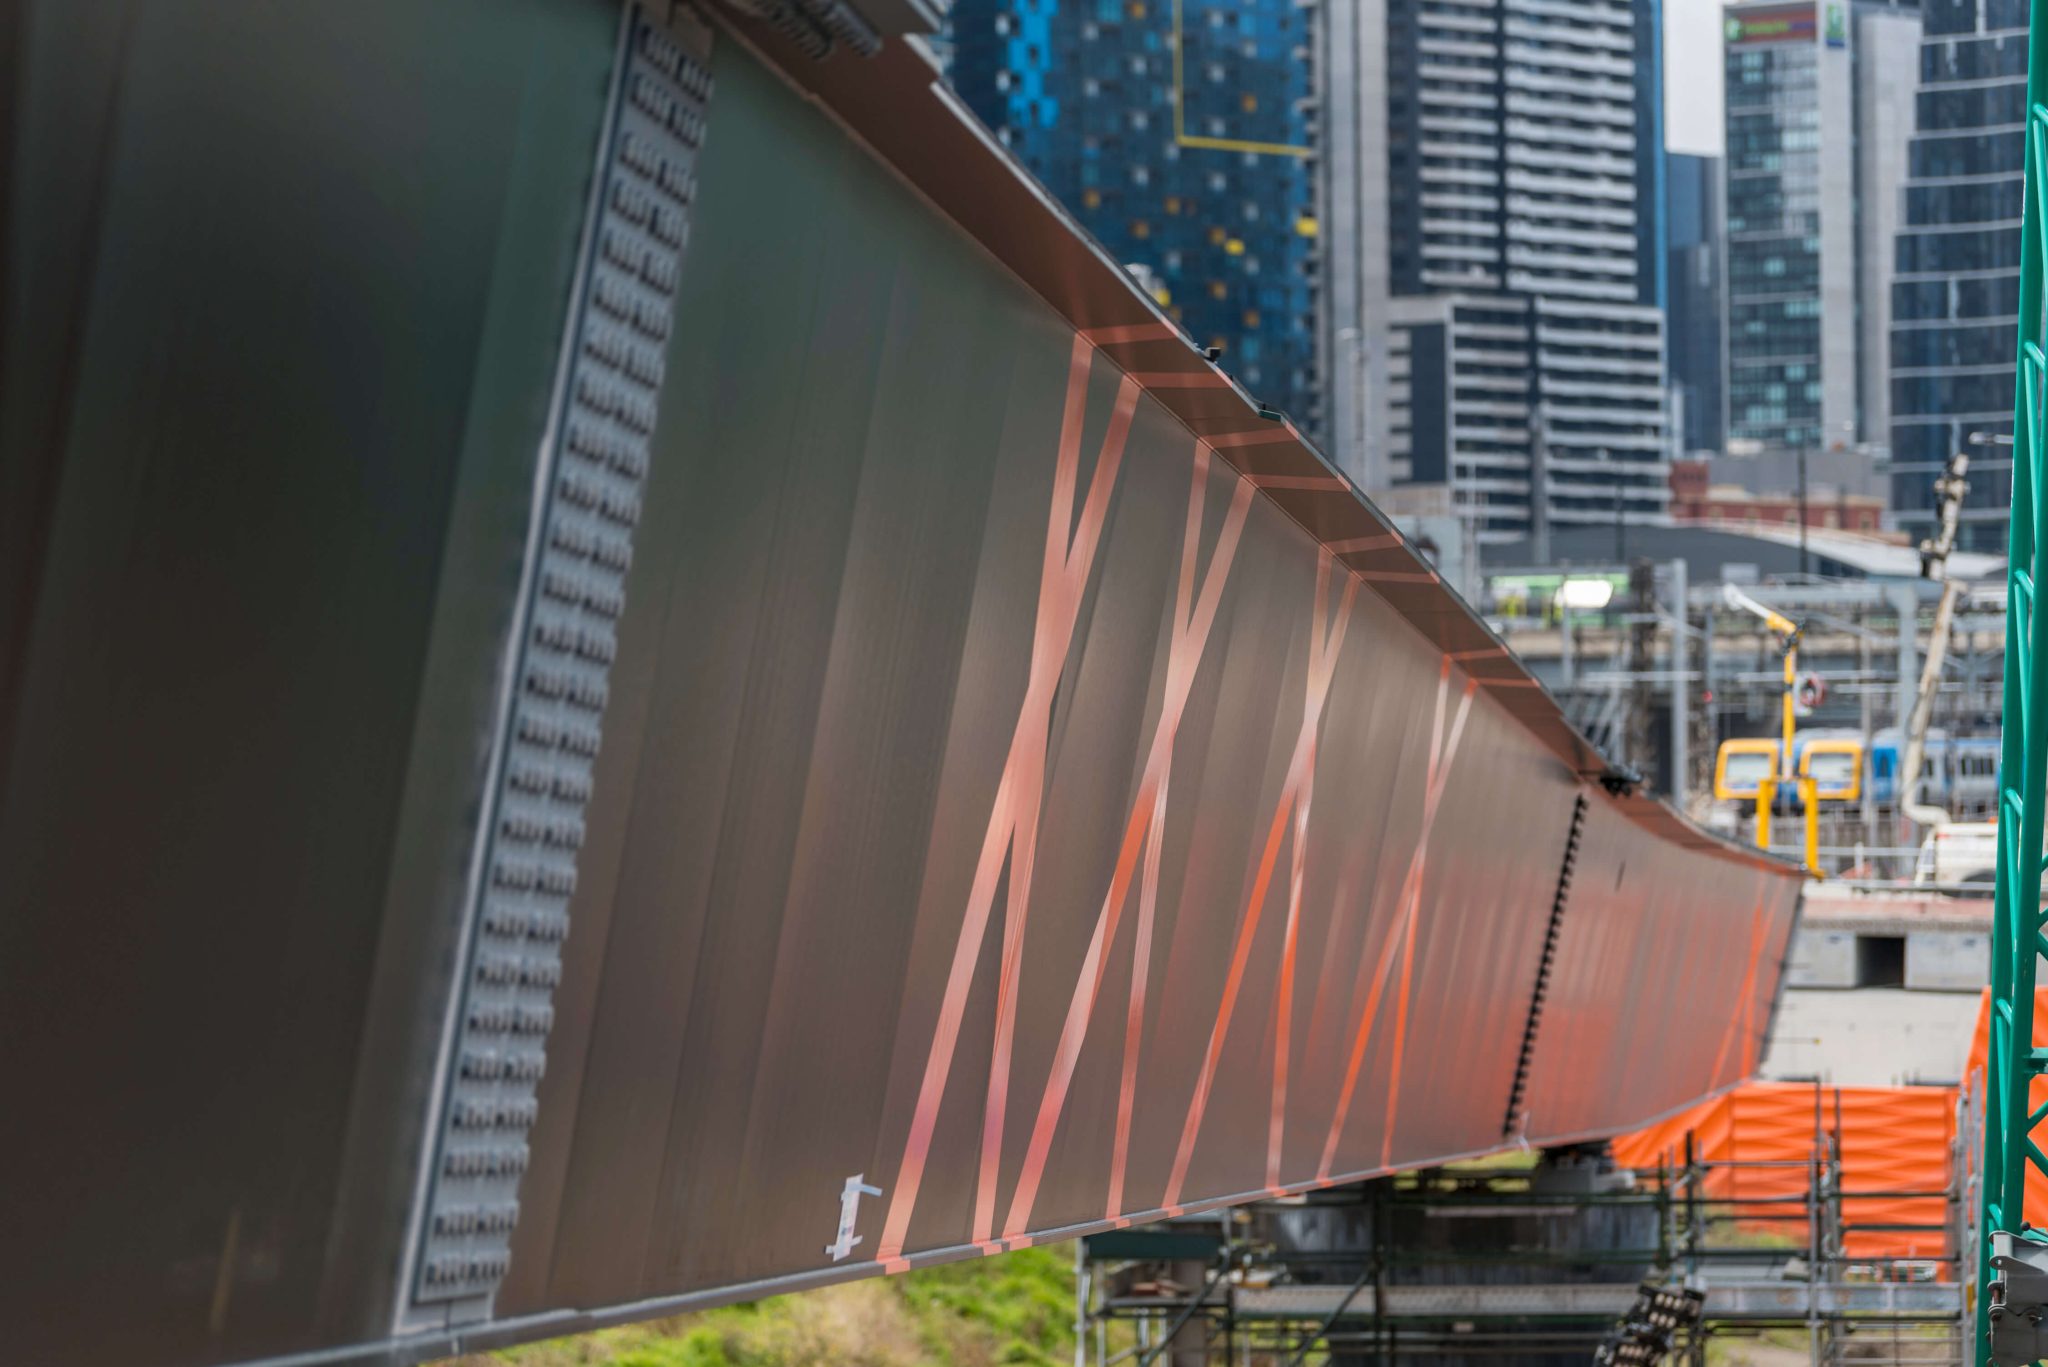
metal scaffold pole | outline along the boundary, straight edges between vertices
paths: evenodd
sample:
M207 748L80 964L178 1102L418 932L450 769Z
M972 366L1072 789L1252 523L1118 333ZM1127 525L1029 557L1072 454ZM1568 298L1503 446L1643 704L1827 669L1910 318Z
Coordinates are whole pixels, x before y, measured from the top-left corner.
M2023 1199L2029 1167L2048 1175L2048 1159L2032 1135L2048 1111L2031 1106L2031 1081L2043 1071L2034 1039L2034 994L2041 939L2044 743L2048 741L2048 669L2043 669L2043 625L2034 611L2042 548L2048 540L2048 502L2042 498L2044 370L2048 370L2042 314L2048 147L2048 10L2036 7L2030 18L2016 409L2009 544L2007 633L1988 1054L1976 1289L1976 1360L2023 1364L2042 1357L2041 1311L2048 1303L2048 1243L2027 1230Z

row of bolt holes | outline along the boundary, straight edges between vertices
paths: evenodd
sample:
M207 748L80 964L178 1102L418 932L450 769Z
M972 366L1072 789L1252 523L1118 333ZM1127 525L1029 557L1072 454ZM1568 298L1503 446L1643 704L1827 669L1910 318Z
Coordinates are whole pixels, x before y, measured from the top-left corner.
M551 1006L520 1006L502 1003L476 1003L471 1006L468 1019L469 1028L473 1031L540 1037L547 1035L551 1026L554 1013Z
M543 619L534 626L534 639L544 646L564 654L573 654L597 665L610 665L617 649L615 639L608 629L586 629L566 621L551 621Z
M593 713L602 713L609 692L603 684L575 676L562 671L534 668L527 675L527 687L530 692L549 701L565 701Z
M494 864L492 881L499 886L515 892L538 891L552 896L567 897L573 895L577 882L575 869L508 860Z
M561 971L559 963L550 959L525 957L513 955L489 955L478 958L475 978L481 984L500 987L523 986L550 991L560 983Z
M568 918L560 913L530 912L503 906L495 906L486 912L484 919L485 929L495 935L510 939L530 938L542 944L558 944L567 938Z
M597 276L593 282L592 301L600 311L630 327L656 344L665 343L672 328L665 300L659 303L634 299L624 282L612 276Z
M633 494L616 492L604 488L592 481L565 473L558 485L559 496L569 504L592 513L622 528L629 529L636 525L641 511L640 500ZM623 571L628 552L623 549L615 554L620 563L608 567ZM587 554L597 559L597 552L594 546Z
M556 519L550 531L551 546L559 553L590 561L603 569L622 576L631 564L631 546L622 538L605 536L576 526L568 519ZM572 595L571 601L581 598L584 604L608 617L615 617L623 605L620 598L603 610L590 601L591 594L587 591L580 595ZM602 663L609 663L609 656L600 660L592 648L579 648L574 652ZM559 597L549 584L543 588L552 597Z
M429 1260L425 1270L425 1280L429 1286L439 1287L470 1282L490 1282L502 1278L509 1269L509 1254L501 1251L470 1255L449 1255Z
M647 471L647 460L637 440L607 436L592 425L571 423L566 444L571 452L595 465L605 467L626 478L636 480L643 479Z
M666 295L673 292L678 282L678 268L662 253L642 250L622 233L607 230L600 243L601 253L621 270L637 276L649 286Z
M478 1177L505 1178L522 1176L530 1161L530 1149L524 1144L453 1148L444 1153L443 1170L445 1175L452 1178L471 1178Z
M510 1051L502 1054L494 1050L469 1050L464 1053L461 1065L461 1076L467 1080L481 1082L501 1081L536 1082L544 1075L545 1054L538 1051Z
M591 357L650 389L659 389L665 376L665 367L662 354L651 346L641 344L620 328L595 323L586 331L585 350Z
M518 1202L508 1202L489 1206L456 1206L439 1211L434 1218L434 1233L439 1237L456 1238L479 1234L508 1234L516 1224L519 1210Z
M615 588L588 576L580 576L564 571L547 571L542 574L541 591L546 597L567 605L580 606L608 619L615 619L623 612L623 594ZM595 754L596 747L594 733L589 754Z
M709 73L702 65L691 58L665 33L650 23L644 21L639 25L638 38L640 47L647 60L658 69L679 83L687 93L701 100L708 100L711 88Z
M498 1128L513 1128L523 1130L531 1127L537 1115L537 1100L525 1099L493 1102L466 1100L455 1106L451 1114L451 1124L454 1129L471 1131Z
M576 401L589 412L614 418L630 430L644 437L652 432L655 418L655 405L652 399L628 392L616 382L608 382L600 375L587 371L579 377L576 387Z
M686 146L695 147L701 144L705 129L705 117L684 102L678 100L653 76L640 72L632 79L631 101L652 119L674 133Z
M590 781L581 774L565 769L557 769L538 764L514 765L508 776L508 784L513 790L529 796L540 797L550 794L564 801L580 804L590 797Z
M522 844L542 844L573 852L579 849L585 838L585 826L579 821L565 819L548 821L509 812L500 821L500 832L505 839Z
M614 211L622 218L646 231L657 241L670 248L681 248L686 230L686 221L682 214L657 202L654 197L627 180L615 181L611 200ZM661 188L676 199L686 202L688 185L679 181L672 188L658 180ZM661 167L664 178L668 178L668 163L664 162Z

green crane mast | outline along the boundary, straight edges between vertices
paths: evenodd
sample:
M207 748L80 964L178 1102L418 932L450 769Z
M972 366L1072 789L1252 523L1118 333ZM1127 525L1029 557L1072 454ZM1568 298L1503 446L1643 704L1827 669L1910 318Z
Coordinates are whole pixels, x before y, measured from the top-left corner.
M2030 20L2017 374L2010 523L1998 844L1977 1249L1974 1305L1976 1362L2031 1363L2048 1353L2042 1313L2048 1309L2048 1234L2028 1229L2022 1200L2030 1167L2048 1176L2048 1158L2034 1132L2048 1117L2048 1104L2033 1106L2031 1081L2048 1071L2048 1048L2036 1040L2034 1002L2038 959L2044 948L2042 901L2045 759L2048 755L2048 659L2044 659L2043 622L2035 615L2035 596L2048 536L2048 490L2044 490L2044 393L2048 393L2048 335L2043 322L2044 235L2048 229L2048 106L2048 6L2035 5Z

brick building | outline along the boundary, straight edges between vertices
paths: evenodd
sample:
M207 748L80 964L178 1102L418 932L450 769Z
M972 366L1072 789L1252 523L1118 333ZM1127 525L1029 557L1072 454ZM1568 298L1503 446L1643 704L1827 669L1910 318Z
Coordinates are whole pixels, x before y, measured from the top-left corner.
M1670 478L1670 513L1675 524L1721 526L1733 529L1779 525L1799 525L1799 499L1795 493L1754 493L1738 485L1712 483L1707 460L1677 460L1672 463ZM1882 532L1886 501L1876 496L1845 493L1829 486L1811 485L1806 502L1807 526L1873 534Z

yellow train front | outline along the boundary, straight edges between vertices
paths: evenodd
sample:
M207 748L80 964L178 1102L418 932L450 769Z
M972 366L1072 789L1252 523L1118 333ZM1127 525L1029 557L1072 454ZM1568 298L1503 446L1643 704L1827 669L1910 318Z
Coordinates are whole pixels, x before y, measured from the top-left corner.
M1815 779L1818 799L1828 802L1860 801L1866 760L1864 739L1852 732L1814 731L1797 733L1794 738L1792 777ZM1778 780L1777 805L1796 804L1796 785L1782 782L1781 743L1777 738L1734 738L1723 742L1718 750L1714 778L1714 796L1717 801L1754 804L1766 779Z
M1822 842L1844 858L1852 847L1869 857L1894 842L1885 839L1909 794L1902 777L1905 743L1898 728L1888 726L1866 738L1856 730L1814 729L1794 735L1791 779L1815 779ZM1954 823L1994 819L2000 759L1997 736L1953 736L1939 727L1930 729L1912 795L1921 803L1942 809ZM1771 813L1775 821L1804 816L1798 785L1782 777L1781 744L1776 737L1737 737L1720 743L1714 767L1709 825L1730 835L1753 836L1758 796L1766 780L1772 781ZM1790 827L1772 831L1773 846L1786 846L1794 839ZM1918 843L1917 828L1898 827L1898 842Z

